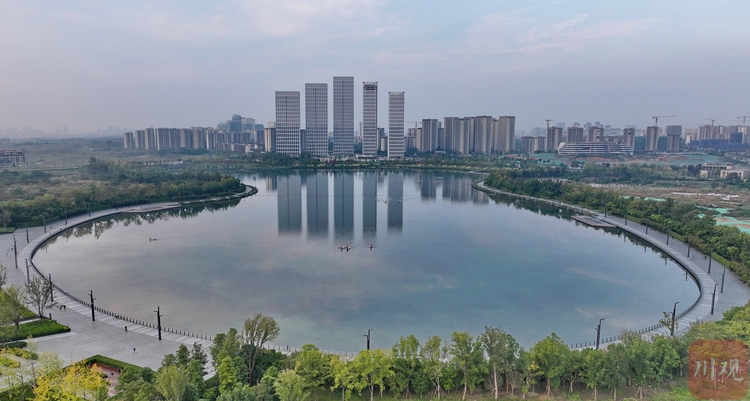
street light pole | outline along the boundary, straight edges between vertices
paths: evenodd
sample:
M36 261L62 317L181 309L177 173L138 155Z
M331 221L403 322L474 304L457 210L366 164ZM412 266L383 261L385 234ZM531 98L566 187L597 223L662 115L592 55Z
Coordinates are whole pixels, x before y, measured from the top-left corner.
M711 273L711 269L713 254L712 249L709 254L709 258L708 273L709 274Z
M92 321L95 321L95 311L94 300L97 299L93 297L93 290L90 290L90 300Z
M674 336L675 325L676 315L676 305L680 302L678 301L674 303L672 318L671 326L670 333L671 331L671 336Z
M726 270L726 266L725 265L723 271L722 276L721 289L721 293L723 293L724 289L724 282Z
M29 268L28 259L25 259L25 263L27 272L27 284L30 284L30 275Z
M600 341L601 323L606 318L600 318L597 328L596 349L599 350Z
M363 335L366 337L366 349L369 350L370 350L371 334L372 329L368 329L368 330L367 334Z
M714 289L712 295L712 303L711 312L712 316L714 314L715 298L716 292L716 288L718 285L718 283L716 283L714 287Z
M18 269L17 256L17 245L15 236L13 233L13 240L14 246L13 244L14 258L14 262L16 269Z
M688 241L687 257L690 258L690 255L691 245Z
M164 316L160 314L160 308L158 305L157 310L158 311L154 311L157 315L157 326L158 336L158 340L162 341L161 330L161 317Z
M54 286L53 282L51 278L51 273L48 273L48 276L50 288L50 298L51 302L54 302Z

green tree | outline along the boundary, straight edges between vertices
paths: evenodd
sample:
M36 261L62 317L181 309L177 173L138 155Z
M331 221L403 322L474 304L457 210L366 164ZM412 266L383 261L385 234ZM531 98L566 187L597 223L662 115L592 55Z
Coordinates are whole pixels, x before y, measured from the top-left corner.
M502 376L506 387L506 392L508 391L509 381L507 375L511 372L519 350L519 346L514 337L500 328L487 326L484 332L479 336L479 341L483 349L489 364L491 377L492 393L494 399L498 399L499 395L500 376Z
M437 336L431 336L423 346L420 351L420 357L425 370L428 374L433 384L436 398L439 399L444 395L444 391L441 382L443 371L444 362L447 358L448 352L447 346L443 342L441 338Z
M239 384L224 393L219 395L216 401L256 401L256 397L255 392L249 385L245 384Z
M330 366L327 359L317 347L311 344L305 344L295 359L295 372L304 379L306 384L313 391L313 398L317 401L317 391L323 387L326 381L331 376Z
M598 399L598 388L605 385L605 381L606 371L604 355L601 350L585 350L583 357L583 381L589 389L594 390L594 399Z
M155 386L157 390L166 401L183 401L189 385L187 376L181 368L175 365L171 365L162 369L157 373Z
M481 342L475 342L472 336L465 332L452 332L452 342L448 350L452 356L452 361L462 375L463 390L462 395L462 399L466 399L468 392L473 389L478 382L481 381L482 376L487 370L484 363Z
M391 352L392 366L394 374L389 382L391 390L396 394L403 394L403 398L411 398L411 390L415 378L420 367L419 355L420 345L419 340L413 335L406 337L401 337L399 341L394 345Z
M304 401L309 395L309 393L305 391L306 384L304 379L293 370L285 369L279 373L274 384L274 388L277 395L281 401Z
M342 401L346 401L350 398L352 391L356 391L360 392L368 384L356 372L354 364L349 361L340 359L336 354L336 356L332 356L329 362L333 378L333 384L330 390L341 389Z
M378 349L376 350L364 350L360 352L356 358L352 361L354 370L367 384L370 394L370 401L373 401L375 386L378 386L382 395L386 380L393 375L389 356L382 350Z
M249 381L252 376L256 361L262 349L263 345L276 339L279 335L280 329L276 321L271 317L260 314L256 314L253 318L247 319L244 324L244 328L243 337L244 343L250 346L250 354L247 360Z
M227 355L223 357L217 368L217 374L219 378L219 393L222 394L230 390L242 381L240 365L243 362L237 357L231 357Z
M558 387L566 371L565 362L570 351L569 347L554 333L544 339L536 343L531 350L532 359L537 367L537 374L546 379L546 395L551 395L551 387Z
M627 350L624 344L620 343L609 345L604 355L605 371L606 371L605 380L607 387L613 390L613 400L617 401L617 389L625 385L627 376L630 369L629 364L629 360Z
M12 284L5 289L4 303L3 307L11 320L14 324L17 331L18 330L24 309L24 305L27 299L25 291L20 287L14 284Z

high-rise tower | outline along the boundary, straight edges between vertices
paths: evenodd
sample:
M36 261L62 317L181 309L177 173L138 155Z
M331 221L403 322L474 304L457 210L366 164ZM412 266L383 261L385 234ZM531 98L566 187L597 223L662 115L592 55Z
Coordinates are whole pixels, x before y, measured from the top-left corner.
M301 152L300 133L300 91L275 91L276 103L276 119L275 123L276 133L276 152L292 156L299 156Z
M362 152L363 156L375 157L377 153L377 120L378 115L377 110L378 104L378 82L363 82L363 112L362 137Z
M388 158L391 159L404 157L405 150L404 141L404 113L405 101L404 92L389 92L389 115L388 148Z
M333 110L334 156L349 156L354 154L354 77L333 77Z
M323 158L328 157L328 96L328 87L326 83L305 83L305 90L306 117L305 124L306 135L305 140L306 142L305 151L316 157Z

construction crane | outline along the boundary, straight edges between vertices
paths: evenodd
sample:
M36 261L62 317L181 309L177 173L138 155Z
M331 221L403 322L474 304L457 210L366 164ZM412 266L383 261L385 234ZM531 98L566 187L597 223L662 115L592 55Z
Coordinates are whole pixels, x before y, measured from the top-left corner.
M737 120L742 119L743 124L741 125L746 126L745 121L746 123L746 118L750 117L750 116L740 116L736 118L739 119Z
M547 119L545 120L546 122L546 128L549 129L550 127L550 123L551 121L555 121L555 119Z
M658 119L661 118L674 117L678 115L665 115L663 116L656 116L652 117L655 121L654 126L658 127Z

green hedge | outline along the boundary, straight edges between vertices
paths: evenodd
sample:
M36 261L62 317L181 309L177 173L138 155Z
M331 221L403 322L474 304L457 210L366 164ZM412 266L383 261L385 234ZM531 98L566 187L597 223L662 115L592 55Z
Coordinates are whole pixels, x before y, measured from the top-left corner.
M34 338L69 332L70 328L56 322L56 321L48 319L41 320L25 323L20 325L19 330L11 334L8 338L9 341L13 341L17 340L26 339L30 337Z
M144 368L118 360L97 354L84 360L84 362L87 366L95 363L113 368L117 368L121 370L128 367L139 371Z

